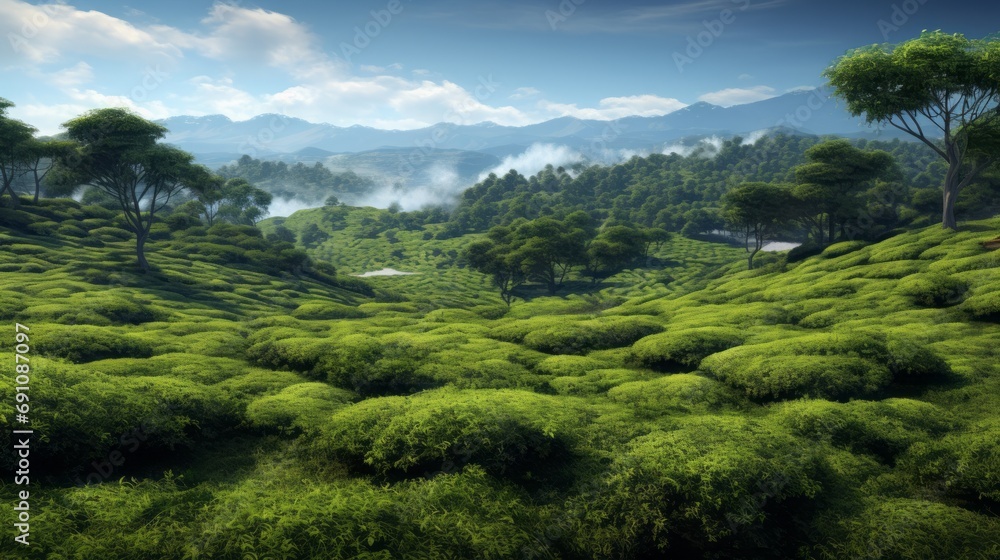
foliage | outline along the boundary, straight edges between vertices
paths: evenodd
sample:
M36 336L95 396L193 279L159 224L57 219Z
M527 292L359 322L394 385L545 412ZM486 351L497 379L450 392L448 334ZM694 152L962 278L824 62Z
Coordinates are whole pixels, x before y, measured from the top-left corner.
M959 194L984 170L995 162L1000 90L995 78L1000 72L1000 42L995 38L969 39L960 34L947 34L939 31L925 31L918 37L895 45L883 44L855 49L837 60L824 74L853 115L864 115L868 122L886 123L918 139L928 146L948 164L948 173L944 182L943 226L956 230L955 205ZM943 138L940 144L936 141L938 131Z
M408 397L385 397L367 400L336 412L323 429L316 446L316 453L344 461L354 469L371 470L381 474L395 473L413 475L456 469L468 464L477 464L493 475L522 476L535 469L544 469L547 464L565 461L575 439L574 428L583 412L554 397L515 391L465 391L439 390Z

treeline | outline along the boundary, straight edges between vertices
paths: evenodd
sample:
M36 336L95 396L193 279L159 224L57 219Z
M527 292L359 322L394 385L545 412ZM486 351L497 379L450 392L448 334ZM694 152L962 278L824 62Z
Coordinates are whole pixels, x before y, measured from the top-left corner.
M372 178L359 176L352 171L334 172L317 162L310 166L300 162L290 165L282 161L263 161L244 155L233 164L220 167L216 173L227 178L242 178L256 185L279 198L298 199L308 202L320 202L328 200L330 196L341 199L361 196L371 192L376 186Z
M581 209L598 220L611 219L693 236L726 229L723 202L724 195L744 182L801 184L795 168L810 163L806 152L830 138L783 135L768 136L748 145L740 136L724 141L714 156L704 150L688 156L653 154L611 166L592 165L576 175L550 165L534 176L525 177L513 170L502 176L492 174L463 193L443 236L456 236L470 232L483 232L496 225L507 225L520 218L531 220L544 216L564 216ZM840 214L835 220L856 221L850 234L855 237L873 237L886 230L909 224L923 225L941 216L941 187L947 168L931 150L922 144L897 140L887 141L854 140L849 145L862 152L881 151L887 153L897 170L895 176L888 173L877 180L862 181L864 188L851 187L852 195L862 202L853 215ZM1000 175L988 172L969 186L956 207L961 216L970 219L994 214L1000 207L1000 198L996 190ZM819 240L819 228L808 220L794 220L787 223L782 233L800 241ZM834 234L842 235L837 223ZM830 240L827 226L826 241Z

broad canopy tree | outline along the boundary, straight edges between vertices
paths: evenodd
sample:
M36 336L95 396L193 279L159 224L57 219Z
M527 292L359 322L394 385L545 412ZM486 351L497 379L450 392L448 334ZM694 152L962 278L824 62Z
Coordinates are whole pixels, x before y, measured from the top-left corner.
M748 257L748 269L754 269L753 259L761 251L766 241L774 235L790 218L788 208L792 206L793 200L790 187L786 185L758 182L744 183L727 193L724 197L723 214L726 220L744 239L744 244Z
M88 185L98 188L117 200L130 230L136 235L136 251L139 265L144 271L150 268L144 253L145 244L157 213L165 207L173 196L194 180L197 167L193 165L191 154L170 146L157 143L166 134L166 128L143 118L123 108L105 108L91 111L64 124L70 138L79 144L76 151L59 159L61 180L73 185Z
M15 104L3 98L0 98L0 182L0 198L5 193L10 195L13 207L19 206L20 202L17 194L13 189L14 182L29 171L28 162L29 157L28 146L33 142L33 135L36 129L18 120L9 118L5 111Z
M794 171L798 183L793 190L801 215L805 221L817 228L819 244L823 244L824 216L829 242L834 241L837 224L843 226L846 220L856 214L864 206L858 195L870 187L875 178L888 178L896 165L890 153L881 150L865 151L852 146L848 140L839 139L818 143L804 152L808 162L796 167Z
M868 123L887 124L919 139L947 162L948 168L943 187L942 226L956 230L955 203L960 193L1000 156L1000 39L969 39L960 34L924 31L919 37L896 45L878 44L853 50L841 57L824 72L837 95L845 100L849 111L855 116L863 114Z

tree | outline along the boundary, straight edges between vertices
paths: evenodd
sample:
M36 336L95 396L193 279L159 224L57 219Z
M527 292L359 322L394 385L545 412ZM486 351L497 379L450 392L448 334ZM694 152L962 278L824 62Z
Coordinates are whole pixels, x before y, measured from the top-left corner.
M520 263L514 257L514 250L512 246L512 232L510 228L503 226L499 226L490 230L486 239L471 243L466 251L465 256L471 268L489 276L493 286L499 289L501 298L509 308L514 297L513 290L522 284L526 279Z
M307 247L314 247L328 240L330 236L327 232L319 228L317 224L313 223L309 223L304 229L300 235L299 238L303 245Z
M650 248L655 246L655 250L659 250L663 243L670 240L671 234L663 228L655 227L641 228L642 239L644 244L642 254L643 257L648 257Z
M62 180L69 181L74 185L90 185L100 189L117 200L130 230L136 235L136 252L139 266L144 271L150 268L144 253L145 244L158 212L167 205L171 197L182 189L193 178L192 154L157 142L166 132L166 128L141 117L124 108L107 108L93 110L63 124L70 138L80 145L74 153L59 158L59 164L63 169Z
M17 194L13 189L13 183L28 171L28 146L33 140L33 133L37 130L21 121L6 117L6 110L15 104L3 98L0 98L0 179L2 183L0 190L0 197L5 193L10 195L14 207L20 206L20 202Z
M75 146L73 142L54 140L48 140L32 139L25 144L24 159L25 173L30 173L33 180L34 190L33 202L37 204L40 196L42 183L55 166L55 161L60 155L71 153Z
M943 184L942 227L957 229L955 206L959 194L984 170L998 160L1000 141L1000 118L998 114L1000 99L1000 39L968 39L962 35L925 31L917 38L895 45L873 45L853 50L841 57L824 72L837 95L845 100L849 111L856 116L864 114L867 123L888 124L919 139L948 163L948 170Z
M218 213L219 217L235 224L254 225L265 217L272 200L271 194L250 184L246 179L236 178L227 181L222 189L223 198Z
M633 227L624 225L614 225L603 228L594 239L587 244L586 251L587 259L586 272L595 284L598 279L609 277L622 271L644 254L646 249L646 238L643 232Z
M888 176L894 165L893 157L885 151L864 151L853 146L846 139L836 139L817 144L804 152L808 162L795 168L796 180L801 184L793 191L807 221L819 228L819 243L823 244L823 217L816 214L825 214L829 242L833 241L838 223L842 227L846 219L856 214L862 206L858 194L866 189L875 178Z
M585 243L589 236L585 228L575 227L571 221L561 221L548 216L529 221L522 221L514 228L513 237L514 252L513 257L521 266L528 279L545 284L550 294L554 294L563 283L567 275L574 266L585 262Z
M753 182L740 185L724 196L723 214L727 222L743 235L745 250L748 254L748 269L753 270L753 259L762 248L766 240L772 236L782 224L789 220L788 208L792 202L791 192L788 186L770 183Z

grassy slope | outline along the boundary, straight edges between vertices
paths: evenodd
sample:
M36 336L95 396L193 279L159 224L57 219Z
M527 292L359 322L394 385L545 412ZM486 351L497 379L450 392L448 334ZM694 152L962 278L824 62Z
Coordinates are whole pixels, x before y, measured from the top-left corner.
M663 545L698 556L759 557L805 550L813 557L976 557L997 546L999 398L997 344L1000 340L1000 258L977 245L1000 228L1000 220L968 223L958 235L933 228L902 234L877 244L841 243L804 262L785 266L770 255L761 270L747 272L738 249L677 238L659 249L657 267L627 271L580 295L545 297L528 290L506 315L481 275L451 264L472 237L426 241L424 231L398 232L395 239L354 239L359 220L375 210L352 210L343 225L329 229L320 209L297 213L284 223L296 232L313 220L333 236L311 253L350 274L387 266L422 274L370 279L371 283L408 301L378 303L339 289L294 277L279 278L170 254L168 240L153 244L150 259L161 271L144 276L131 273L128 241L84 248L73 236L3 231L0 248L4 318L29 324L38 338L36 372L38 417L49 433L51 455L40 449L38 463L50 462L54 486L38 492L35 558L54 550L86 557L240 558L245 550L275 557L611 557L648 554ZM100 332L135 342L123 350L155 356L66 363L64 332L71 338ZM74 487L63 473L86 475L138 425L151 435L102 486ZM5 377L0 406L9 422L10 380ZM108 317L149 318L131 325ZM793 511L806 527L788 524ZM5 481L3 500L15 489Z

